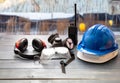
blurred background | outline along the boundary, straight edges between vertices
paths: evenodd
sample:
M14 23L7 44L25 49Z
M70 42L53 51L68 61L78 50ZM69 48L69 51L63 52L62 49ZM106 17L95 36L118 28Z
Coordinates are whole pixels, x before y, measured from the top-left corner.
M74 23L75 18L74 11L74 5L76 2L77 6L77 27L79 31L79 33L86 31L89 27L95 24L103 24L109 27L111 30L119 32L120 30L120 0L0 0L0 33L15 34L49 34L57 32L60 34L66 34L69 26L70 26L71 23Z

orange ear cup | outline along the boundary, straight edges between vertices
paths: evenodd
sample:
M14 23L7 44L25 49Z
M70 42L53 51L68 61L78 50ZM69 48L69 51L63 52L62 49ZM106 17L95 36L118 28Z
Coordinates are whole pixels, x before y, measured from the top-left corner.
M19 48L20 44L20 42L18 40L15 44L15 47L18 48Z
M19 40L15 43L15 47L21 51L22 52L24 52L26 49L28 45L28 40L25 38L23 38Z

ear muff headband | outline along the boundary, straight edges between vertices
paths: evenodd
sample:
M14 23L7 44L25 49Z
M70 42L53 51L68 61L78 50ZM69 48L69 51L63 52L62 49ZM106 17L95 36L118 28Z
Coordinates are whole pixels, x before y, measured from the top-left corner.
M14 49L14 53L19 55L24 58L32 60L36 57L34 56L39 56L40 57L41 56L41 52L37 54L29 55L25 54L21 52L16 48Z

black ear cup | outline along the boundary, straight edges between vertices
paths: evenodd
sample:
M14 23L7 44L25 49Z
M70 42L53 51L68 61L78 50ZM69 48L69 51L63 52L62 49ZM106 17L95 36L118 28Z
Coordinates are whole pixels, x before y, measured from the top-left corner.
M55 39L55 38L59 37L58 33L54 34L53 34L49 36L48 41L49 43L53 44L53 43Z
M28 40L25 38L23 38L19 40L15 43L15 47L21 51L22 52L24 52L27 48L28 44Z
M48 38L48 42L52 44L52 47L57 47L62 46L62 40L59 36L58 33L57 33L50 35L50 37Z
M42 40L38 39L33 39L32 44L33 48L37 51L40 52L43 50L44 47L45 49L46 45Z
M74 44L71 38L67 38L62 42L63 46L64 46L71 50L74 48Z
M58 47L62 46L62 39L60 37L56 37L53 42L52 47Z

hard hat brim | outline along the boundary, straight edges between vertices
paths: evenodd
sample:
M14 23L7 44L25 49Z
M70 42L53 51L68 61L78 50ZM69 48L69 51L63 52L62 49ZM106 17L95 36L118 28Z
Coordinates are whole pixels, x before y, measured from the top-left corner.
M101 50L102 51L98 50L98 51L85 48L81 46L81 44L78 45L77 50L85 53L94 55L98 56L102 56L114 51L118 49L118 44L116 43L112 49L104 50L103 51Z
M118 55L119 50L118 49L114 51L109 53L102 56L98 56L90 54L85 53L80 51L77 52L77 57L82 60L87 62L96 63L104 63L112 59Z

